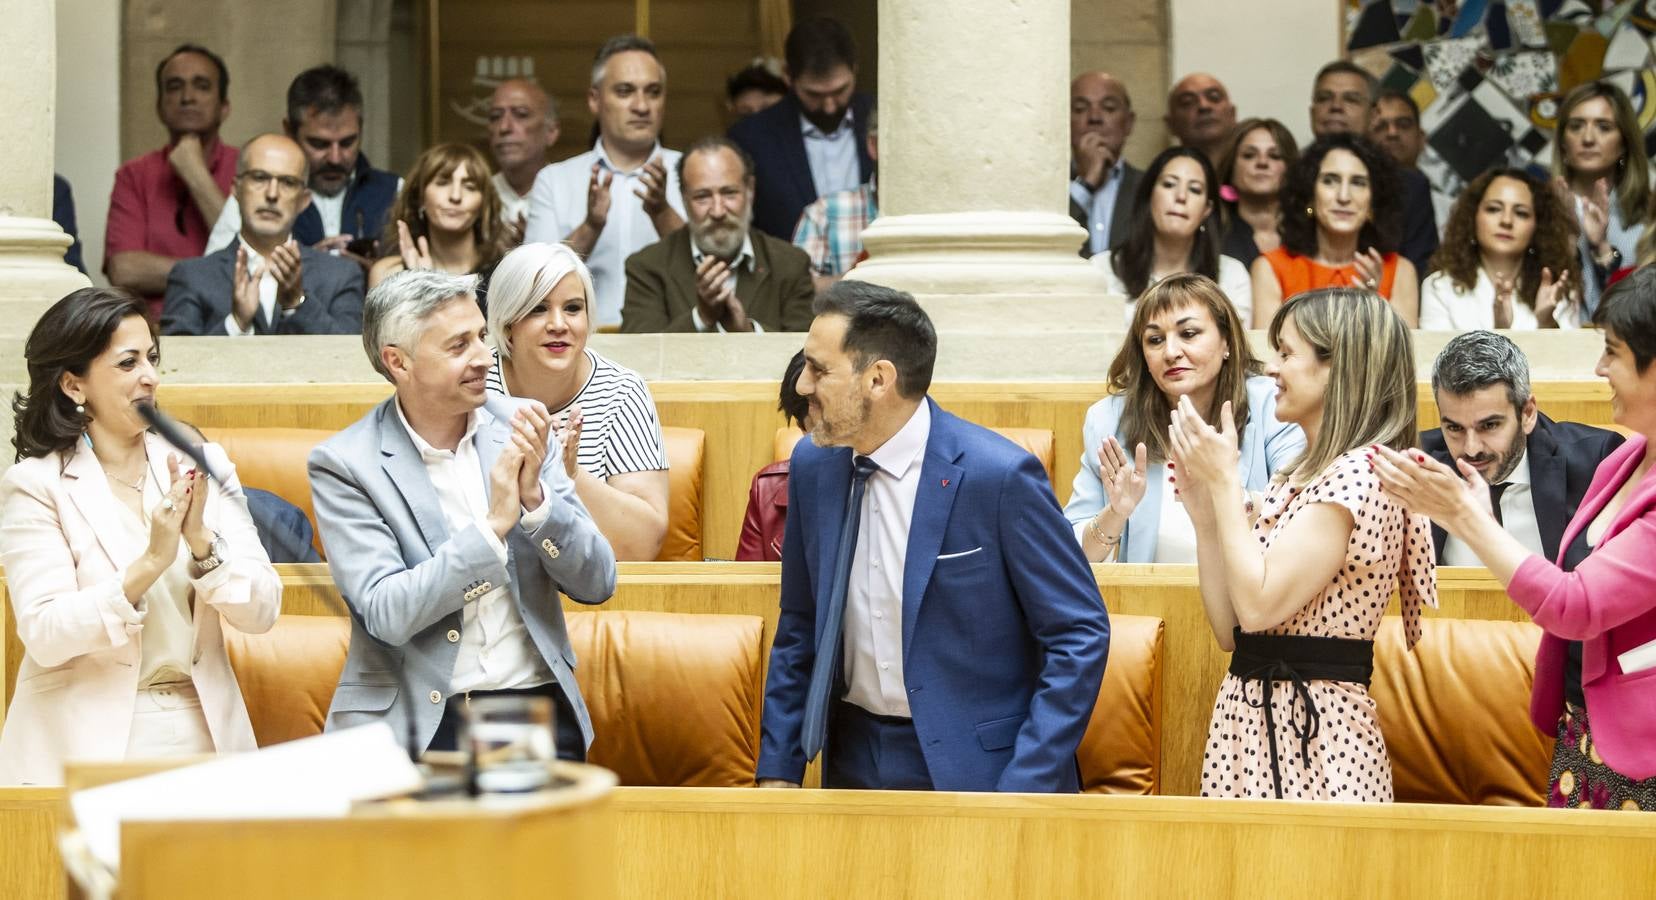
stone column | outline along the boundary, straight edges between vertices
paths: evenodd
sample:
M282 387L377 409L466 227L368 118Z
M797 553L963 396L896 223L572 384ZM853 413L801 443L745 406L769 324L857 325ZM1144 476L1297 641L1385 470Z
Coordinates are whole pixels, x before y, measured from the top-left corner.
M940 326L955 330L1121 328L1121 299L1107 297L1103 276L1077 255L1086 232L1067 215L1069 156L1067 101L1070 61L1070 3L1041 0L879 0L879 219L863 233L869 258L848 276L902 289L920 297Z
M56 61L53 0L0 0L0 58L6 59L7 75L0 93L0 201L0 346L6 349L0 355L21 357L20 338L26 335L42 312L65 294L90 282L61 258L72 241L51 219Z

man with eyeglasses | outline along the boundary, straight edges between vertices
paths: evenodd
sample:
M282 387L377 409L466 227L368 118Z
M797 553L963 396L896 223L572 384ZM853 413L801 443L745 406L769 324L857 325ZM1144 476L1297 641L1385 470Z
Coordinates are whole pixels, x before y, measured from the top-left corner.
M229 75L223 60L207 48L184 43L162 60L156 70L157 114L168 133L168 145L125 163L116 173L106 224L104 271L112 285L130 290L148 300L151 316L158 314L169 273L178 260L202 254L212 224L219 216L236 169L237 150L221 143L218 130L231 111L227 96Z
M360 266L294 240L294 223L311 202L307 158L298 143L283 134L264 134L244 145L233 193L243 212L238 241L205 257L180 261L169 275L160 324L162 333L170 335L357 334L361 331L364 286Z

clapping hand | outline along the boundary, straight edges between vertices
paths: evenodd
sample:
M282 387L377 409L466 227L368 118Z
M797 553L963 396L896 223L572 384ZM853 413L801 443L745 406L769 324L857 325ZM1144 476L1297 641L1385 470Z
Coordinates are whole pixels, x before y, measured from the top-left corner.
M281 309L290 310L296 307L303 299L303 263L298 243L290 237L287 241L275 248L269 258L270 270L277 284L276 300Z
M1379 291L1382 282L1384 271L1384 257L1377 249L1370 247L1367 251L1357 254L1353 261L1359 283L1363 287L1372 291Z
M247 246L238 242L233 276L232 315L238 327L244 331L251 327L260 307L260 294L259 285L265 271L265 264L261 263L258 267L249 272Z
M561 448L562 459L566 472L572 481L578 476L578 456L580 439L584 420L580 407L576 406L571 408L564 418L563 422L558 431L558 438Z
M1559 306L1566 306L1570 303L1569 270L1563 270L1555 282L1549 268L1543 267L1534 301L1534 307L1537 320L1545 327L1557 327L1557 314Z
M522 508L529 511L538 508L545 498L539 476L548 451L552 419L544 406L537 401L533 401L528 405L519 409L513 416L511 441L522 457L517 479L518 493Z
M423 234L417 240L413 239L406 222L399 220L397 224L400 254L405 268L409 270L434 268L427 239Z
M595 232L601 232L607 223L607 216L611 203L610 191L613 175L599 163L593 163L589 184L585 224Z
M1147 449L1144 443L1137 444L1132 459L1127 458L1125 450L1115 437L1111 436L1104 441L1097 452L1102 482L1106 493L1108 508L1123 519L1129 519L1145 495L1147 483Z
M1508 329L1512 327L1514 311L1514 299L1516 291L1516 278L1498 274L1494 276L1495 298L1493 304L1493 327L1497 329Z
M1370 462L1384 492L1413 512L1424 515L1452 531L1451 523L1469 514L1493 515L1489 497L1488 485L1474 466L1462 459L1456 459L1457 469L1453 469L1417 449L1400 452L1384 446L1369 447Z

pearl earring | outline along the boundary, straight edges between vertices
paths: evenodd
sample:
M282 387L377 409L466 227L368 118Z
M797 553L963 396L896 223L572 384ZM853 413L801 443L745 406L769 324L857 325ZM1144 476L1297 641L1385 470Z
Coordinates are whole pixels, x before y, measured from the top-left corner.
M81 404L76 404L75 411L79 414L85 415L85 407Z

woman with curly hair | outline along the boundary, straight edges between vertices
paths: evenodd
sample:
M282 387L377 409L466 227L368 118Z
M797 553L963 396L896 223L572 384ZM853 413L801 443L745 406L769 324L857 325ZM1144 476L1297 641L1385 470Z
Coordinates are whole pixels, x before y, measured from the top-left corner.
M1260 256L1252 266L1255 325L1271 322L1285 299L1307 291L1330 287L1360 287L1385 297L1405 324L1414 328L1418 322L1419 282L1414 266L1397 252L1402 214L1400 183L1395 166L1383 152L1363 138L1337 133L1318 140L1305 149L1283 187L1281 229L1282 246Z
M489 164L480 151L468 145L449 143L429 148L417 158L392 209L381 246L396 249L373 265L366 281L370 289L390 275L406 269L435 269L454 274L480 274L486 284L490 273L510 248L509 232L502 220L500 199L491 182ZM480 286L477 299L484 304L484 288Z
M1260 254L1276 248L1280 243L1281 191L1287 175L1299 158L1298 146L1291 133L1280 121L1267 118L1250 118L1239 124L1220 161L1218 171L1221 177L1221 215L1225 230L1220 252L1250 267Z
M1579 306L1570 301L1579 280L1573 277L1576 236L1573 217L1556 192L1521 169L1492 169L1472 181L1458 197L1446 225L1443 242L1432 260L1434 271L1421 286L1421 328L1431 330L1460 331L1483 329L1573 328L1579 325Z

